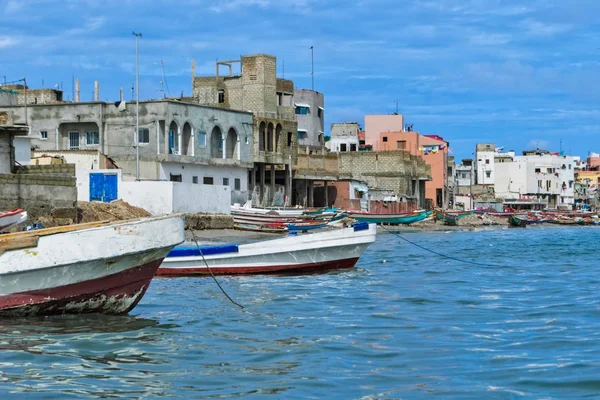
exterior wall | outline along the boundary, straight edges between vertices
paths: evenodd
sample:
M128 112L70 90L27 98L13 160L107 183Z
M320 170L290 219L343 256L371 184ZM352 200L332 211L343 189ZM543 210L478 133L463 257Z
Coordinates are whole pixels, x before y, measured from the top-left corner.
M144 209L155 215L161 215L175 213L187 213L191 214L202 213L230 214L230 203L231 193L228 187L217 185L198 185L176 182L157 182L144 181L140 182L121 182L122 199L130 204Z
M140 179L159 179L160 175L159 162L178 162L187 164L216 165L223 165L247 168L252 167L254 139L252 132L252 114L169 101L140 102L140 128L148 129L149 143L140 143ZM135 105L128 104L125 111L119 111L112 103L64 103L53 105L39 105L29 107L29 116L33 137L32 144L41 151L54 150L64 150L68 147L69 131L80 131L80 150L90 150L99 151L111 157L123 170L123 174L135 175L136 167L135 135ZM5 111L16 121L24 121L23 107L0 107L0 111ZM99 131L99 144L88 144L83 133L90 130ZM169 131L172 127L175 145L172 152L169 144ZM205 144L198 143L200 134L206 137ZM42 139L40 132L46 132L48 139ZM88 170L90 165L83 165Z
M331 152L341 152L345 151L347 152L352 151L352 145L354 145L354 151L359 151L359 139L358 135L360 131L359 123L349 122L337 123L331 124L330 138L329 144ZM346 144L346 150L341 149L342 144Z
M12 168L14 163L14 154L12 148L12 140L13 136L10 134L4 134L0 131L0 174L8 174L12 172Z
M0 88L0 106L5 106L16 105L18 104L17 99L17 93L11 90Z
M307 104L310 108L309 114L304 115L296 114L296 119L298 123L298 130L305 130L307 133L307 137L303 139L298 138L298 144L302 146L318 146L324 144L324 121L325 117L324 104L324 95L321 93L316 91L304 89L296 89L294 92L294 100L296 104Z
M399 132L404 131L404 119L403 115L390 114L392 115L365 115L365 144L373 146L373 151L378 151L380 148L380 133L385 132Z
M87 170L106 169L106 163L105 158L98 150L72 150L58 151L52 150L50 151L34 151L32 156L37 157L49 156L56 157L61 157L65 160L67 164L74 164L77 171L82 170Z
M496 152L494 144L479 144L476 146L475 159L476 181L477 184L494 184L495 178L494 169Z
M432 200L437 207L446 207L447 189L448 144L444 141L421 135L417 132L412 131L410 132L390 132L380 133L379 142L379 146L381 151L400 150L407 151L411 154L422 158L431 168L431 180L425 183L425 197ZM441 150L429 151L425 155L425 150L434 146L443 147ZM441 198L438 199L438 190L441 190Z
M122 198L121 193L122 171L119 169L90 169L76 168L77 201L81 201L90 202L90 173L99 173L112 174L117 175L117 190L118 198L121 199Z
M31 165L31 141L30 137L26 136L21 137L17 136L13 140L13 144L15 148L15 160L18 164L23 165Z
M28 89L25 92L25 87L22 85L7 85L3 88L16 92L16 97L17 101L16 104L20 105L24 105L27 100L27 105L42 104L55 104L63 101L63 91L48 88L36 89ZM0 105L3 105L0 101Z
M41 217L50 216L60 211L60 217L76 219L76 210L77 192L74 165L49 165L47 166L32 166L18 167L15 174L0 174L0 209L6 210L21 208L27 211L30 219L34 221Z

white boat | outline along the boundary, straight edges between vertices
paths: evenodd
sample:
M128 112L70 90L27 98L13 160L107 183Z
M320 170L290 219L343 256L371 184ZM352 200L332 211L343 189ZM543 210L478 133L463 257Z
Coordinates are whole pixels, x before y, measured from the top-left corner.
M231 206L231 213L234 214L249 215L254 216L265 215L285 217L299 217L303 215L305 209L295 208L290 209L256 208L251 206L251 201L248 201L243 205L236 203Z
M188 244L172 250L156 273L160 276L183 276L212 274L219 275L277 273L319 272L333 269L352 268L365 250L376 238L376 224L358 223L349 228L335 229L309 234L298 234L276 239L240 245L228 245L212 246Z
M21 209L14 209L16 210L0 212L0 233L6 230L11 227L19 224L26 221L28 217L27 212Z
M22 315L43 314L88 313L122 314L130 311L143 296L164 257L177 245L184 241L184 226L181 216L172 216L150 218L112 223L100 222L0 235L0 314Z

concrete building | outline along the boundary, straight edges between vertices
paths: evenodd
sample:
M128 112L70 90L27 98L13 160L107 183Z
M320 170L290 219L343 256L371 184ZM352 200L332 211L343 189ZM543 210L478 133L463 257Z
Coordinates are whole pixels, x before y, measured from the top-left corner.
M388 115L365 115L365 145L370 145L373 151L377 151L380 150L380 134L384 132L400 132L405 131L404 118L402 114L392 114Z
M476 144L475 159L476 184L483 185L493 185L495 181L494 169L496 149L494 144Z
M304 89L295 89L294 94L295 112L298 125L298 146L324 146L324 121L325 117L324 96L322 93L316 91Z
M494 185L496 197L504 199L505 203L511 200L524 200L541 204L546 208L553 208L572 209L574 202L574 190L575 184L574 171L575 157L563 156L545 151L535 150L537 151L525 151L522 156L514 156L511 162L506 161L495 164L496 179Z
M282 191L287 196L291 196L291 188L290 175L291 167L296 160L298 141L298 126L294 101L294 85L292 81L276 78L276 57L264 54L243 56L237 60L216 62L216 76L200 77L195 76L195 63L192 63L193 102L225 109L251 112L254 116L252 127L254 154L254 168L251 176L250 187L253 192L253 203L257 205L270 205L279 203ZM233 65L241 65L239 74L233 74ZM228 73L224 76L219 73L222 67L228 68Z
M430 199L433 207L437 207L448 208L448 186L447 182L448 158L448 152L449 144L442 138L436 135L422 135L414 131L401 131L399 132L384 132L380 133L379 144L380 151L406 151L415 156L423 158L427 165L431 166L431 179L425 183L425 195L426 199Z
M233 201L248 199L248 171L253 165L253 153L254 137L252 133L252 113L235 111L165 100L140 102L140 129L138 133L140 161L140 180L162 180L210 185L222 185L230 187ZM111 158L123 171L124 178L131 180L136 176L136 161L135 130L136 118L135 103L118 107L111 103L94 102L90 103L63 103L44 105L32 105L28 107L28 117L32 132L32 144L37 151L92 150L101 152ZM15 121L24 123L24 106L3 106L0 110L7 113Z
M461 163L455 167L455 178L457 187L466 187L471 186L475 184L475 175L473 161L472 159L463 159Z
M13 91L16 95L16 105L23 105L27 102L28 105L41 104L54 104L63 102L63 91L55 88L49 88L31 89L26 86L18 84L13 84L9 85L2 85L1 89Z
M332 152L355 152L359 150L359 138L360 126L355 122L345 122L343 123L337 123L331 124L330 139L328 143Z

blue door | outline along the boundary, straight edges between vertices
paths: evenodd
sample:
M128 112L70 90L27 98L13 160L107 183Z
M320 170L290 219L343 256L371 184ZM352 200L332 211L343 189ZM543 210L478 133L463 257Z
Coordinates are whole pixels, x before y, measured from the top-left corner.
M90 175L90 201L96 201L109 202L118 199L118 178L116 174L92 173Z

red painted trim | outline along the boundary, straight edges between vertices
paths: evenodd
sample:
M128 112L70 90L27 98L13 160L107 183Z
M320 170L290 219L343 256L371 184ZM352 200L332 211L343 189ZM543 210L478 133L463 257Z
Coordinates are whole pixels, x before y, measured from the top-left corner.
M238 266L233 266L223 267L215 266L210 268L215 275L246 275L257 274L280 273L321 272L337 269L346 269L354 267L359 258L346 259L315 263L295 264L272 266L254 266L250 267ZM157 270L157 276L181 276L204 275L210 275L209 271L206 267L198 268L169 268L165 266L169 264L166 263Z
M162 261L163 258L114 274L100 278L53 288L24 292L0 296L0 313L25 314L38 314L89 313L124 314L134 308L143 296ZM139 293L139 295L126 310L117 310L122 307L123 302L131 301L132 297ZM73 311L65 309L66 304L75 307Z
M0 218L11 216L22 213L25 210L21 209L15 209L11 211L7 211L0 213Z

